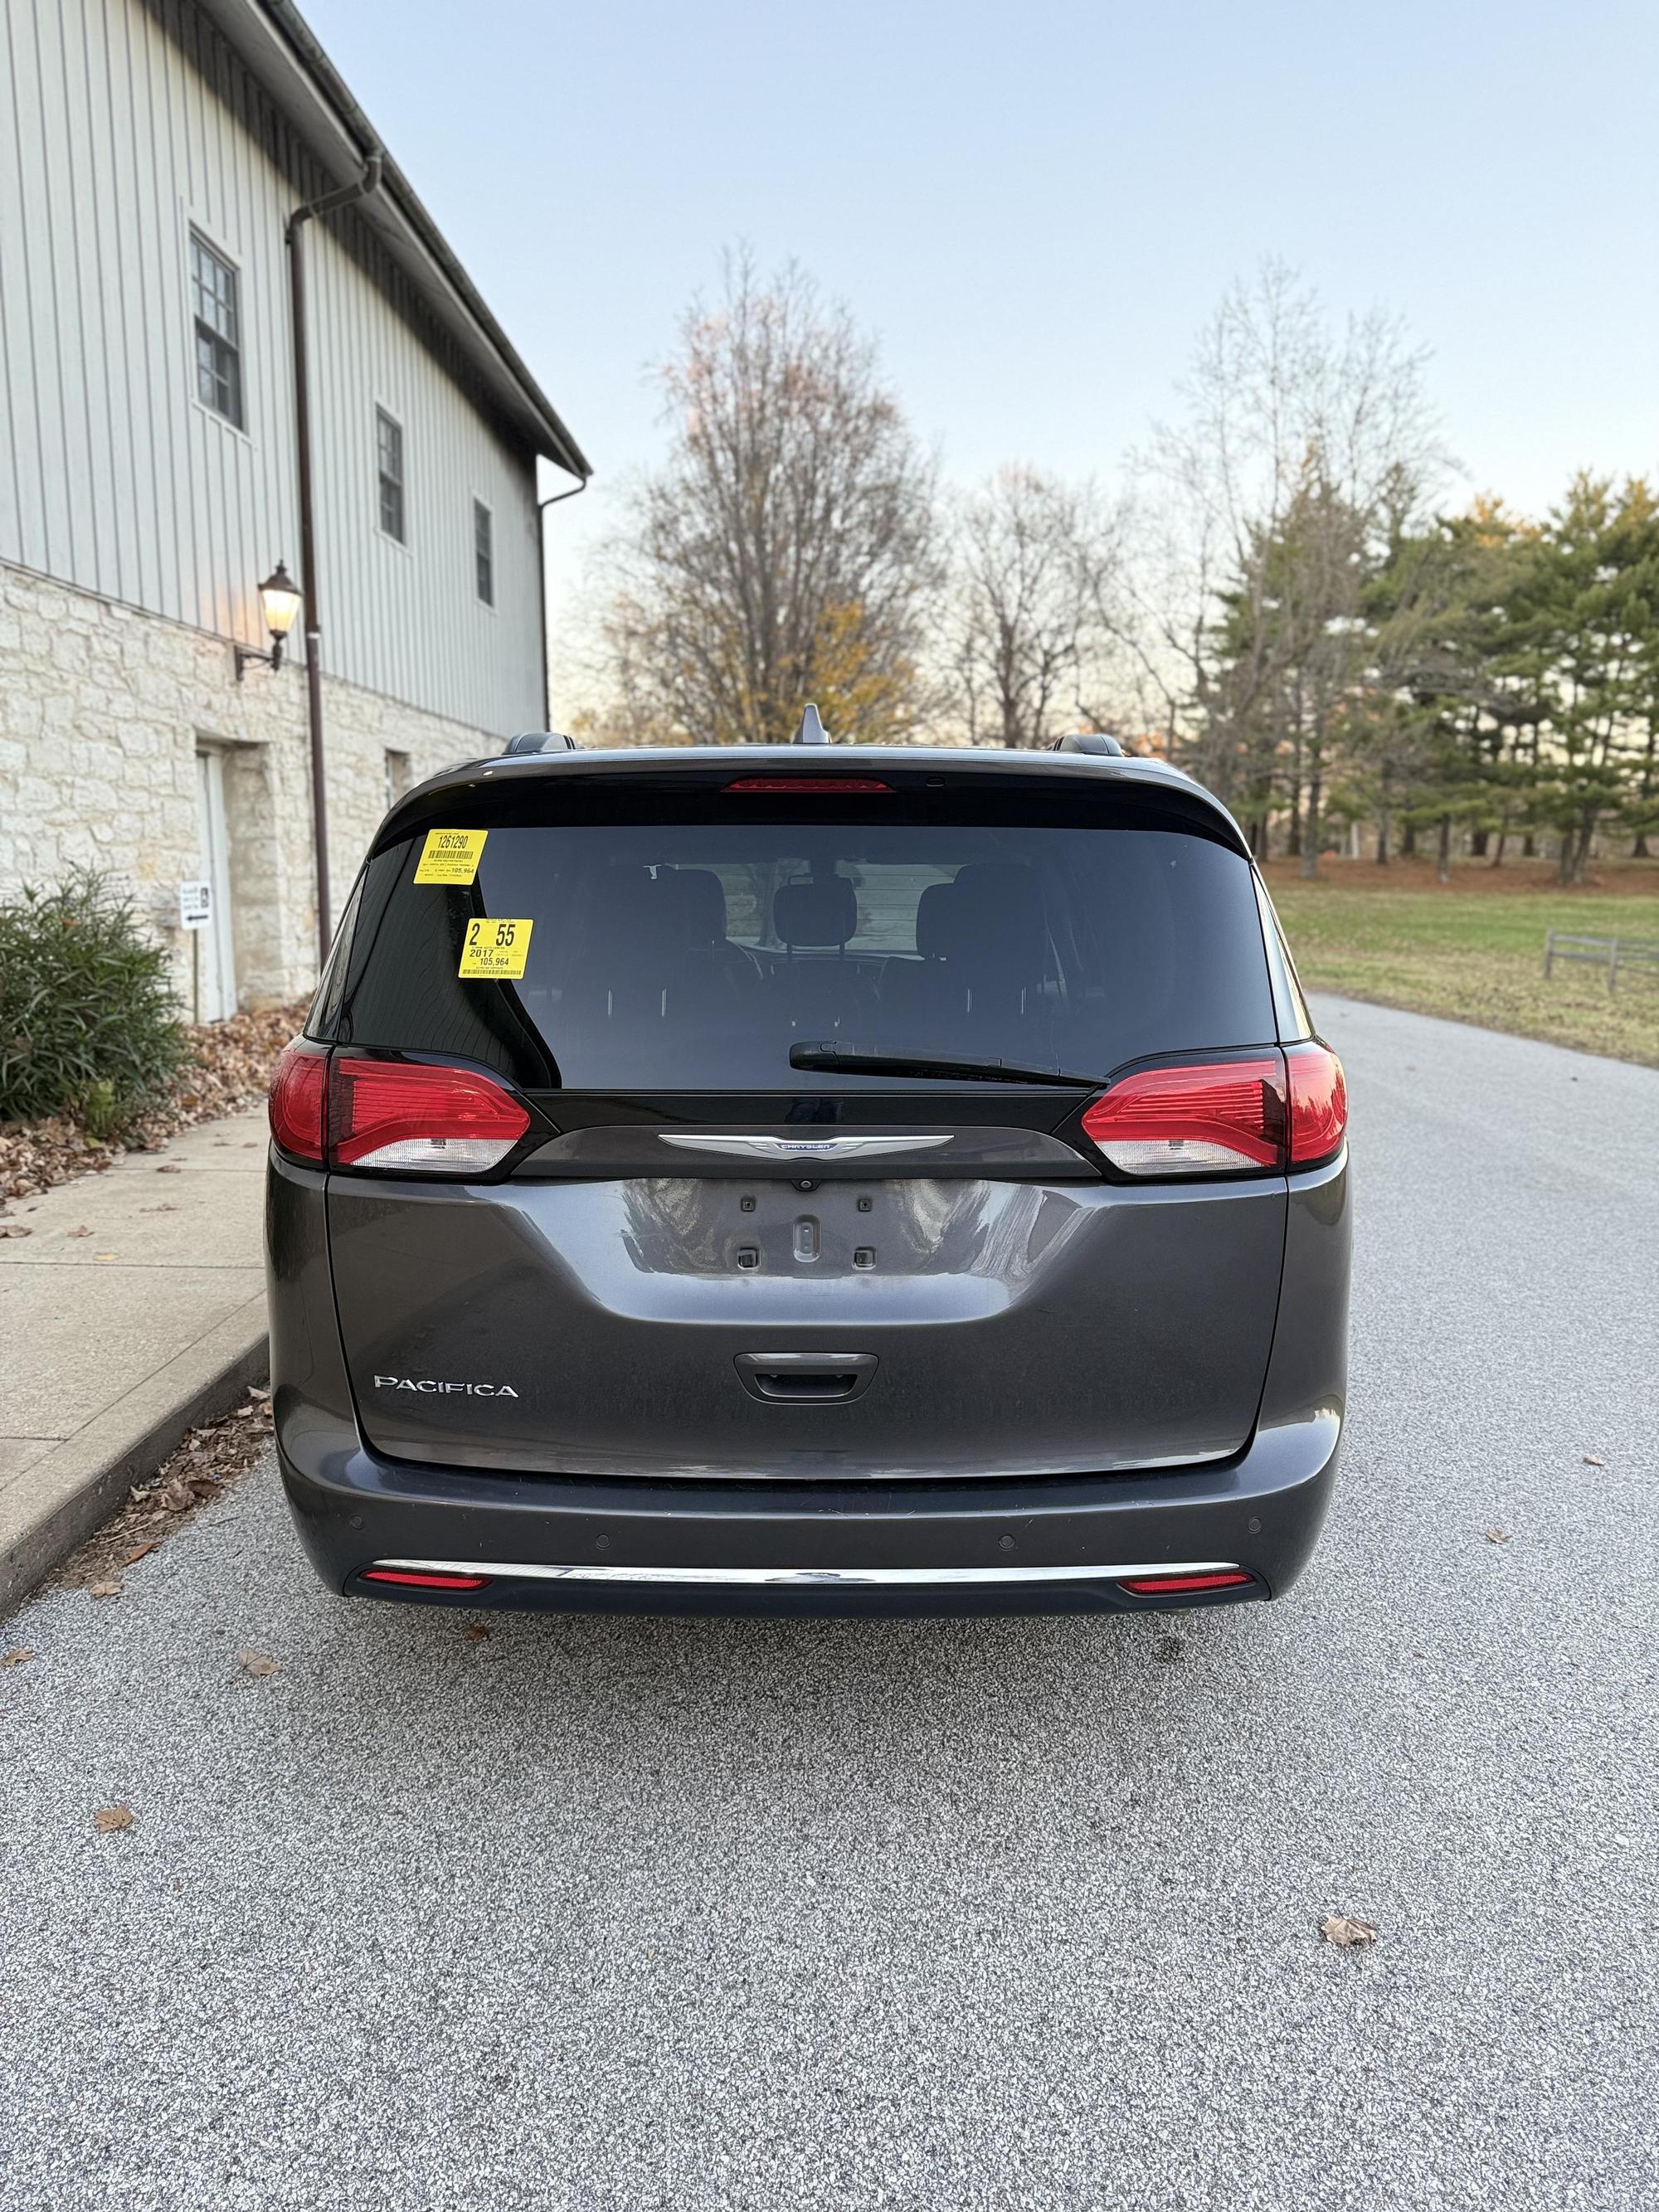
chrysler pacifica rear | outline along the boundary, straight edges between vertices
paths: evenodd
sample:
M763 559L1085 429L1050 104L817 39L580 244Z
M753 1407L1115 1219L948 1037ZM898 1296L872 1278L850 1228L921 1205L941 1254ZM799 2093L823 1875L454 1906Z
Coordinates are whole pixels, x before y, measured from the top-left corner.
M275 1080L267 1226L274 1401L282 1473L306 1547L333 1589L406 1602L659 1612L944 1613L1122 1609L1239 1602L1281 1594L1306 1564L1328 1505L1344 1407L1349 1221L1342 1072L1317 1038L1247 846L1223 806L1162 765L1089 754L709 749L505 757L455 769L408 795L377 833L307 1024Z

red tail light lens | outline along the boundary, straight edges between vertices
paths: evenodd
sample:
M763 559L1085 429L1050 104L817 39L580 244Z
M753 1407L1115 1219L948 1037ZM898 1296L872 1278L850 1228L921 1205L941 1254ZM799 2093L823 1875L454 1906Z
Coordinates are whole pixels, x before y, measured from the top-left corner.
M1247 1586L1255 1579L1249 1572L1237 1568L1200 1572L1139 1577L1124 1580L1120 1586L1133 1595L1146 1596L1199 1594Z
M338 1168L366 1167L458 1176L484 1172L500 1164L531 1127L531 1115L520 1098L482 1072L463 1067L336 1056L331 1068L328 1048L300 1039L287 1046L278 1060L268 1101L273 1139L283 1152L296 1159Z
M1124 1172L1141 1176L1279 1169L1285 1115L1284 1068L1278 1051L1245 1059L1139 1070L1123 1078L1090 1106L1083 1116L1082 1128L1110 1163Z
M276 1064L267 1103L272 1138L282 1151L296 1159L322 1164L326 1143L327 1048L297 1038L284 1048Z
M1310 1166L1334 1155L1345 1139L1347 1115L1346 1084L1340 1060L1322 1044L1310 1042L1286 1047L1285 1054L1289 1077L1289 1156L1291 1167Z
M529 1129L530 1115L520 1099L481 1072L466 1068L337 1056L332 1067L329 1115L332 1164L454 1174L483 1172L499 1164Z
M1142 1176L1297 1169L1318 1164L1334 1157L1344 1142L1346 1122L1346 1091L1340 1061L1324 1045L1310 1042L1245 1059L1138 1070L1123 1078L1087 1108L1082 1129L1120 1171Z

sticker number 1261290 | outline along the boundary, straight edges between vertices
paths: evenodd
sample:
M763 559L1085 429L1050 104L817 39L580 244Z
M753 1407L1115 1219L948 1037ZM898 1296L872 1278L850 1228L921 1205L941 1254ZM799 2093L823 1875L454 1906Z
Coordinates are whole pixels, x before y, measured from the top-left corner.
M519 980L524 976L533 924L532 919L490 919L479 917L468 921L459 970L459 977L498 980Z
M416 885L436 884L469 887L475 880L488 832L484 830L461 830L434 829L427 833L414 876Z

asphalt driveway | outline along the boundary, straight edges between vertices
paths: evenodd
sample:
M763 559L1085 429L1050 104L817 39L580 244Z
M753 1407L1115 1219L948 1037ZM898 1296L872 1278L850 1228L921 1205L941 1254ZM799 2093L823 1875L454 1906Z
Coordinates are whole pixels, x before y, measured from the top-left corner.
M1413 1017L1332 1002L1321 1011L1352 1079L1359 1218L1352 1425L1340 1502L1313 1570L1283 1603L1171 1619L852 1625L543 1620L347 1606L315 1585L290 1536L270 1468L129 1572L121 1598L49 1595L0 1631L37 1656L0 1672L0 2196L9 2212L203 2208L1062 2207L1649 2208L1659 2200L1659 1854L1656 1854L1656 1401L1659 1346L1659 1074ZM1317 1933L1331 1912L1376 1923L1374 1948L1340 1952ZM94 1811L118 1802L137 1825L98 1835ZM246 1646L278 1662L261 1678L235 1662Z

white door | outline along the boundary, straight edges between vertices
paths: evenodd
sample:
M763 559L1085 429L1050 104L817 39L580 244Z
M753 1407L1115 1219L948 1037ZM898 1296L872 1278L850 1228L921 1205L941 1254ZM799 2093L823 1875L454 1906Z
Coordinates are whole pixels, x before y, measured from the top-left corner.
M211 917L207 927L194 933L195 1018L204 1021L222 1019L237 1012L230 896L230 884L224 798L222 754L216 749L204 746L198 750L199 874L211 886Z

